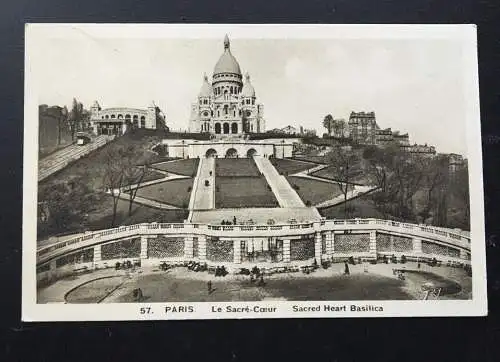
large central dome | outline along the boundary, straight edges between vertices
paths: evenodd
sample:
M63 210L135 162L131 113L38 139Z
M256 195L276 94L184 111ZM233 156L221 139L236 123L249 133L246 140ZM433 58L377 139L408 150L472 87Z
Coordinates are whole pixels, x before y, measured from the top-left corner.
M228 36L226 34L224 41L224 52L219 59L215 66L213 75L228 73L237 74L241 76L241 72L239 64L235 58L230 51L230 44Z

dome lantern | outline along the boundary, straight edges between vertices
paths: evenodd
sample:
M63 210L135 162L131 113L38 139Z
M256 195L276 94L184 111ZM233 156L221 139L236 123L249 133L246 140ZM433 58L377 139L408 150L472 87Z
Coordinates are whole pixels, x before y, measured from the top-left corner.
M224 39L224 51L217 62L215 66L213 74L215 79L215 75L226 74L236 74L241 80L241 70L239 64L235 58L231 53L230 48L230 42L227 34Z
M250 76L247 72L245 75L246 82L245 80L241 93L242 97L248 97L255 98L255 90L250 81Z

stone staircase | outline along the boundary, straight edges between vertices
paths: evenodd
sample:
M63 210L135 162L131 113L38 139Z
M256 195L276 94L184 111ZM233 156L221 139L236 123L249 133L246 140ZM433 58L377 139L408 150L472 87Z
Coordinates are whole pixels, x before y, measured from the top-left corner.
M260 156L254 156L254 160L261 173L265 176L267 182L271 188L281 208L289 208L306 207L294 189L290 185L284 176L280 175L268 159Z
M197 175L196 176L193 185L189 207L192 210L206 210L215 208L215 158L200 158ZM209 186L205 186L205 180L209 180Z

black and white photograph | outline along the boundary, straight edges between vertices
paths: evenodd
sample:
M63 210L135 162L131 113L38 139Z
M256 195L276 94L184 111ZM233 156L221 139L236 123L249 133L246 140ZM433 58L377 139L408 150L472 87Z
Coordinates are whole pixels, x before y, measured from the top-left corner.
M487 313L484 218L476 29L473 25L239 25L29 24L26 28L26 55L23 211L23 321L90 320L351 317L482 315Z

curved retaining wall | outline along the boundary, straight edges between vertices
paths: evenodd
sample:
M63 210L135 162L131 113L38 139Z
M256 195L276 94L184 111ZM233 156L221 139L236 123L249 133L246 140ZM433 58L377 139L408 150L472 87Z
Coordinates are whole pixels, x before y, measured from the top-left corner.
M77 269L84 265L90 268L112 266L118 261L129 260L146 264L168 260L179 261L195 260L210 263L224 262L239 265L247 263L273 263L288 264L344 258L351 256L362 258L366 260L378 258L384 255L424 260L435 258L439 261L466 264L470 264L470 237L464 233L458 233L453 230L377 219L355 219L351 220L331 220L302 224L262 225L233 225L229 226L187 223L181 224L145 223L88 233L68 240L41 247L37 250L37 273L42 279L53 274L59 274L72 268Z

